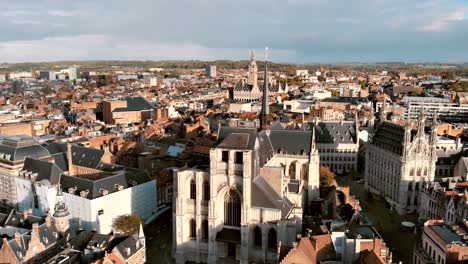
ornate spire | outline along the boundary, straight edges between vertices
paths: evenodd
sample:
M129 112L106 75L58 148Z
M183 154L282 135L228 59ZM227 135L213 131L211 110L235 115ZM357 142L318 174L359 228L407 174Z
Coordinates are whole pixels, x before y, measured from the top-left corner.
M267 121L267 117L269 114L269 94L268 67L268 47L266 47L265 50L265 60L264 79L263 96L262 100L261 121L261 125L262 129L265 129L267 125L266 123Z
M314 154L317 151L316 146L315 128L315 125L312 125L312 135L310 149L310 154Z
M418 134L423 134L425 133L424 128L425 130L425 122L426 118L425 116L424 109L422 106L421 108L418 119Z
M252 50L251 53L251 60L252 62L256 61L256 57L255 50Z

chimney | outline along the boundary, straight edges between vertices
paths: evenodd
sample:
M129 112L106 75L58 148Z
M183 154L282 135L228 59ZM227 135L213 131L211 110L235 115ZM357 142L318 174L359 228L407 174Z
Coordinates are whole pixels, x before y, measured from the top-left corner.
M52 219L50 215L50 213L47 213L46 217L45 218L45 222L47 225L51 225L51 221Z
M21 246L21 237L20 233L16 232L15 232L14 236L15 240L19 246L20 244Z
M26 220L28 217L28 210L24 210L22 214L24 220Z
M32 226L32 234L38 236L39 238L39 227L38 223L33 223Z
M67 142L67 152L68 170L68 175L70 176L74 176L74 167L72 161L72 147L71 143Z
M130 252L130 247L126 247L125 249L127 256L130 256L131 250Z

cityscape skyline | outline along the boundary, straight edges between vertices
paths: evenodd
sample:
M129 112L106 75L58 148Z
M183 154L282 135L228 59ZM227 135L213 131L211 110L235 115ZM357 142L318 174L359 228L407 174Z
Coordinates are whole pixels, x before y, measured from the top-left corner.
M80 60L245 60L251 47L259 51L266 45L272 48L271 61L276 62L310 64L314 63L379 62L430 62L459 63L468 61L466 49L468 42L468 2L463 0L443 1L439 0L425 1L375 1L363 0L350 3L300 0L279 1L273 5L267 1L219 1L215 3L208 1L169 1L101 2L84 1L77 3L65 3L50 0L34 1L19 1L11 2L0 13L1 28L3 33L0 37L0 61L9 63L47 61Z

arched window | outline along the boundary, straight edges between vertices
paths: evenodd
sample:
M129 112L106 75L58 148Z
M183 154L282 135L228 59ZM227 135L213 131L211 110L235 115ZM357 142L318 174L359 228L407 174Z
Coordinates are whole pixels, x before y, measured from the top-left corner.
M189 222L189 238L194 239L196 238L196 224L194 219L191 219Z
M239 196L235 190L232 189L228 192L227 192L224 198L224 211L225 209L224 216L224 223L227 227L228 226L240 227L241 205Z
M209 201L210 199L210 185L208 181L205 181L203 184L203 200L205 201Z
M290 164L289 169L289 175L290 179L296 179L296 161L294 161Z
M271 228L268 233L268 248L272 249L276 249L277 247L277 234L275 229L273 228Z
M195 180L191 180L190 185L190 199L196 199L196 185Z
M204 220L202 223L202 239L207 240L208 238L208 220Z
M254 239L254 243L255 247L262 247L262 238L261 229L257 226L256 226L253 231Z

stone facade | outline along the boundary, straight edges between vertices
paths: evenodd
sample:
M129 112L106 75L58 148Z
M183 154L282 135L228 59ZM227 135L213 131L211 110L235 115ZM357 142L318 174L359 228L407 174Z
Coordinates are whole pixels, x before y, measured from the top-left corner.
M417 130L413 130L412 123L407 121L405 125L386 121L386 118L382 118L375 131L368 145L368 150L366 154L365 183L365 188L373 193L385 198L388 203L400 214L417 210L419 202L419 190L428 183L434 180L437 158L436 151L437 129L436 125L432 125L431 134L427 135L425 131L425 118L423 114L418 118L417 125Z
M302 228L302 209L308 202L318 198L319 176L319 157L315 144L314 133L302 133L309 137L303 152L297 151L293 154L292 149L283 148L281 152L276 151L283 142L279 142L274 131L267 130L259 132L255 129L227 128L220 131L220 144L210 151L210 171L186 168L175 172L174 181L174 242L173 249L177 264L190 260L195 262L216 263L231 260L246 263L277 263L280 246L292 246Z

